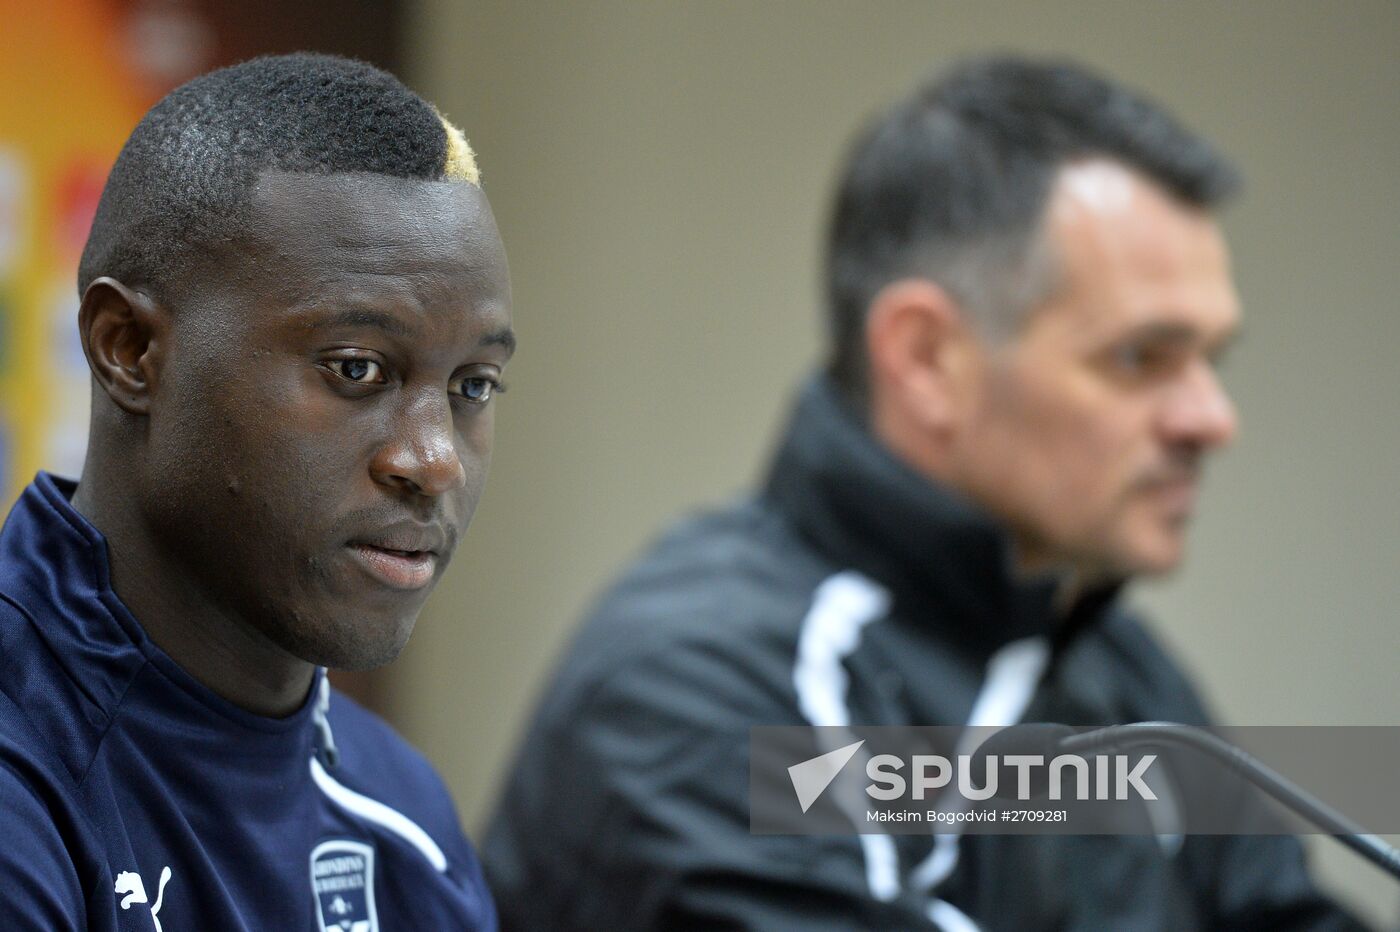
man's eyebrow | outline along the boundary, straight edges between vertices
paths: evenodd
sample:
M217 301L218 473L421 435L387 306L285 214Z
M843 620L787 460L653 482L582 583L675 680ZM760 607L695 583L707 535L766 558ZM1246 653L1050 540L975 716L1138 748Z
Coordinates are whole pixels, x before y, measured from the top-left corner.
M411 338L416 332L414 328L396 315L368 308L346 308L316 318L310 325L314 327L335 328L371 327L402 338ZM480 346L501 346L506 350L507 356L513 355L517 344L517 339L512 329L508 326L486 333L479 341Z
M508 356L513 355L516 349L517 341L514 331L508 326L485 334L478 343L483 346L503 346Z
M1185 343L1193 342L1200 338L1200 332L1193 326L1181 323L1159 323L1147 324L1133 328L1125 335L1127 339L1134 342L1162 342Z
M320 317L311 324L316 327L342 327L346 328L367 327L381 330L394 336L405 338L413 336L414 329L397 316L381 311L364 308L347 308Z
M1126 336L1126 340L1133 343L1158 343L1184 346L1199 343L1206 354L1219 362L1241 341L1243 327L1237 324L1217 334L1204 334L1193 325L1180 323L1153 323L1134 329Z

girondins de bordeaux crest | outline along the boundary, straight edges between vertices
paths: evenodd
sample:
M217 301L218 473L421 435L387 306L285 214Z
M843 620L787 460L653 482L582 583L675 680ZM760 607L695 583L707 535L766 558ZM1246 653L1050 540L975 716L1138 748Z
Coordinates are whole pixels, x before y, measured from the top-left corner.
M337 839L319 843L312 852L310 862L311 882L316 901L320 932L379 932L374 899L374 848L361 842Z

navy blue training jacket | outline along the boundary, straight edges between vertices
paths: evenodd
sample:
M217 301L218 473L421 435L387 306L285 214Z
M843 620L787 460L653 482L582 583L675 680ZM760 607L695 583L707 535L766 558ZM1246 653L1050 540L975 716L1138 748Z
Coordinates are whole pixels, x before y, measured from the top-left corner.
M74 483L41 473L15 506L0 533L0 928L13 932L213 929L288 932L295 930L494 930L497 920L475 856L462 833L450 797L428 763L378 719L330 689L322 672L304 707L285 719L269 719L235 707L196 682L152 643L110 587L105 539L69 505Z

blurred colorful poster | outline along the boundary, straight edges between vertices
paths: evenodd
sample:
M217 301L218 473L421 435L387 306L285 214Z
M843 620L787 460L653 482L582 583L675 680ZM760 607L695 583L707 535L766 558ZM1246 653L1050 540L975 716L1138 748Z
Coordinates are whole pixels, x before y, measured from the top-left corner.
M170 87L204 67L209 43L193 10L177 2L141 2L110 0L0 0L0 201L0 489L6 508L38 468L76 477L85 451L89 402L88 372L76 329L76 267L105 178L126 136L146 109Z

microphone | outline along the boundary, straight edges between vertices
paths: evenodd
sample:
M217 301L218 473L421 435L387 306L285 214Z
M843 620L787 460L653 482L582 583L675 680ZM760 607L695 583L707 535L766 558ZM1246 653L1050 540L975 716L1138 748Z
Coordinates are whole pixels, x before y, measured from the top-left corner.
M975 757L983 759L995 755L999 761L1010 755L1037 755L1048 761L1061 754L1085 757L1147 746L1171 745L1190 748L1222 763L1276 800L1396 878L1400 878L1400 852L1242 750L1201 728L1168 722L1143 722L1102 728L1081 733L1066 725L1047 723L1015 725L1001 729L980 746ZM1044 792L1043 786L1036 786L1037 795Z
M1028 723L1001 728L980 745L971 758L986 772L990 757L1003 762L1009 757L1018 756L1038 757L1047 763L1062 753L1076 753L1064 750L1063 741L1076 736L1076 730L1066 725L1051 723ZM1029 785L1030 795L1034 798L1048 795L1048 769L1041 768L1032 772ZM1010 781L1000 781L995 798L1011 800L1018 799L1018 791Z
M1065 741L1074 737L1079 733L1076 729L1066 725L1055 723L1028 723L1002 727L980 745L974 756L978 760L995 755L1000 761L1011 755L1040 756L1048 760L1062 753L1075 753L1062 746Z

